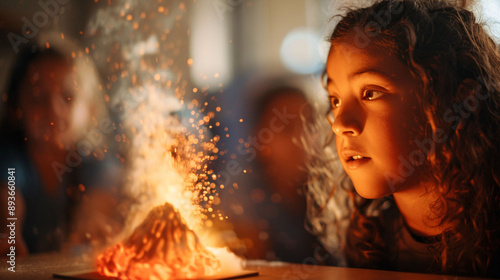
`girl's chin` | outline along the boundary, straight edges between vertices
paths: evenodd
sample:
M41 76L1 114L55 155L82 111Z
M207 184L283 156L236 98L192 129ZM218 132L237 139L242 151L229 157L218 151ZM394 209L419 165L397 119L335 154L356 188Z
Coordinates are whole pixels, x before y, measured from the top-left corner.
M367 195L363 195L358 192L357 192L360 196L366 199L378 199L389 196L390 195L392 194L388 193L390 194L380 195L372 195L374 194Z
M386 186L386 185L378 187L370 187L370 185L369 184L365 184L362 186L357 187L355 183L354 186L357 194L366 199L377 199L385 197L390 195L394 193Z

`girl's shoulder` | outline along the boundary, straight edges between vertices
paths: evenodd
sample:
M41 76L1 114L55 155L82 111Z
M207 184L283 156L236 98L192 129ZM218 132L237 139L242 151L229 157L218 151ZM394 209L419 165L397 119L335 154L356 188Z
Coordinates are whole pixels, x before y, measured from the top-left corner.
M25 150L18 146L6 144L8 145L0 145L0 184L6 185L12 175L15 179L15 187L23 193L28 192L37 181L37 177L32 164Z

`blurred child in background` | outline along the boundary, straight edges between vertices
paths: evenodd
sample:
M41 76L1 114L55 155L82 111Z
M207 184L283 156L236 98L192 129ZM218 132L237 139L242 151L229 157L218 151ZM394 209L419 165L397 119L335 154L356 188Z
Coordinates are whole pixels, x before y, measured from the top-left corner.
M2 134L0 149L2 170L4 170L1 184L2 214L6 216L7 168L15 168L17 229L16 246L18 255L62 249L63 244L87 242L93 240L101 240L110 235L120 225L112 219L120 166L110 153L113 148L109 146L108 137L113 130L113 125L107 114L103 93L99 83L98 74L91 60L87 57L68 39L63 40L49 34L42 34L38 40L38 44L29 45L17 56L4 98L6 115L1 126ZM2 238L0 246L3 252L8 246L7 239Z

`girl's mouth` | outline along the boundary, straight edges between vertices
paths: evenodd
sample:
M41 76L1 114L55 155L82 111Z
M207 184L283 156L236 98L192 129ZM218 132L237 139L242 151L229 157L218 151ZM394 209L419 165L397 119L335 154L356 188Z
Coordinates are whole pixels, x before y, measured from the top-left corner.
M360 155L354 155L356 156L352 156L347 160L348 162L351 161L363 159L364 157Z
M367 163L371 158L362 156L360 155L355 155L347 158L346 163L346 167L350 169L356 169L363 164Z

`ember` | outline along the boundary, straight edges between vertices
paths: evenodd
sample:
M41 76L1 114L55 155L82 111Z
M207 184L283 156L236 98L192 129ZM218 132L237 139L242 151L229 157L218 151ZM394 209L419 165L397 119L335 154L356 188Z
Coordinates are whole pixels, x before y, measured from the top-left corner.
M100 274L121 279L190 279L198 277L212 275L220 270L220 263L215 256L201 244L197 236L186 224L178 212L168 203L152 209L145 220L138 226L127 240L108 249L97 258L97 269Z

